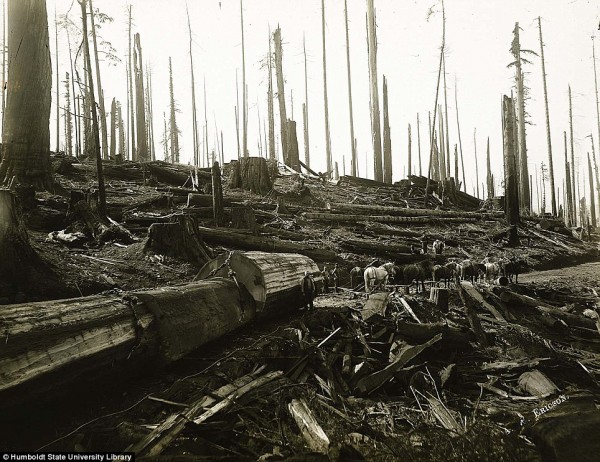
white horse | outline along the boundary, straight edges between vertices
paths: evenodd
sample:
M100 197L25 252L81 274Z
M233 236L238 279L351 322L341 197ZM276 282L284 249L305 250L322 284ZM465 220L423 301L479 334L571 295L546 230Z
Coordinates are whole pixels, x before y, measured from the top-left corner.
M379 287L383 284L384 286L387 285L390 272L383 266L379 267L369 267L365 269L364 274L365 291L368 295L374 288ZM391 271L393 272L393 268Z

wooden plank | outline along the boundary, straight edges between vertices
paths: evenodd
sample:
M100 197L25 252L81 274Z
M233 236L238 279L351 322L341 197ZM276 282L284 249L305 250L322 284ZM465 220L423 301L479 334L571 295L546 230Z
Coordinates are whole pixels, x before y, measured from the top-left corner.
M328 453L330 443L329 439L313 415L305 400L303 399L293 399L288 405L288 409L291 415L298 426L305 441L311 450L317 452L324 454Z
M400 301L405 309L417 323L421 324L421 322L412 309L404 297L400 297Z

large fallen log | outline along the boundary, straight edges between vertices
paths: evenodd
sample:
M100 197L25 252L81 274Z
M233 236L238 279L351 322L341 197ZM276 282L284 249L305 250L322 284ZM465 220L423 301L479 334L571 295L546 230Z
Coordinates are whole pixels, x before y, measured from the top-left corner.
M192 173L197 176L199 183L211 183L212 179L211 173L200 170L195 170L193 166L178 164L171 164L160 161L145 163L152 176L154 176L159 182L181 187L185 185L186 183L191 184L191 180L190 180Z
M271 239L261 236L254 236L239 233L227 228L218 228L214 229L201 227L199 229L200 234L206 242L223 245L245 250L252 250L273 252L296 253L307 256L315 261L326 262L337 260L337 254L331 250L317 247L306 244L296 243Z
M407 216L370 215L359 215L341 214L321 213L307 212L303 214L304 218L313 220L331 222L362 222L366 221L384 223L396 223L425 224L438 223L442 224L457 223L467 223L479 221L479 217L461 217L457 218L449 217Z
M396 216L415 217L419 216L428 217L472 218L473 217L480 219L493 218L501 218L504 212L489 212L485 213L477 212L453 211L447 210L407 208L377 205L346 204L342 203L330 203L330 210L334 213L348 213L352 215L385 215Z
M138 366L151 362L159 365L176 360L203 345L253 320L256 314L254 299L243 286L229 279L216 278L211 280L147 291L131 292L123 296L103 295L71 299L4 306L2 316L3 346L0 350L0 395L4 404L14 403L31 391L39 393L58 388L63 383L108 370ZM269 285L272 300L278 300L276 285Z
M322 277L318 267L311 259L303 255L288 253L249 252L232 252L230 253L222 254L207 263L198 273L197 278L204 279L216 276L225 276L232 270L235 274L236 280L247 288L255 301L258 312L264 312L280 308L299 308L303 305L300 281L306 271L312 274L317 287L322 286Z
M397 254L408 254L412 251L409 246L396 244L392 244L375 241L371 241L352 239L345 239L339 243L344 248L353 251L368 254L380 255L393 257Z

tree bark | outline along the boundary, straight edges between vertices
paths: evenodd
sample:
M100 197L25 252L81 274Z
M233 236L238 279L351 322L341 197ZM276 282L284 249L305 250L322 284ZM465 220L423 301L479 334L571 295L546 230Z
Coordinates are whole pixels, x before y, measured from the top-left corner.
M565 171L566 193L566 201L565 205L567 209L565 212L565 223L567 227L575 225L573 205L574 202L573 197L572 184L571 180L570 165L568 160L568 156L567 137L566 131L564 131L565 162Z
M515 156L516 149L514 135L513 100L507 96L503 97L503 112L504 168L505 200L505 211L507 224L511 225L518 225L520 220L519 215L519 189L517 179Z
M242 141L242 157L246 157L249 156L247 145L247 125L248 103L246 79L245 50L244 26L243 13L243 0L240 0L240 13L242 53L242 83L243 101L242 126L243 130ZM282 120L287 120L287 117Z
M288 141L287 118L285 98L284 80L282 66L282 52L281 29L278 27L273 34L273 38L275 46L275 61L276 71L277 87L279 107L280 123L281 143L283 156L283 160L286 165L290 166Z
M276 157L275 140L275 131L273 95L272 68L272 58L271 35L269 30L269 43L268 68L268 90L267 94L268 112L268 140L269 160L274 161ZM304 118L305 140L305 158L308 159L308 110L306 105L306 112L303 114ZM305 54L305 78L306 80L306 52ZM307 84L305 80L305 91L307 91ZM308 105L307 99L305 104Z
M8 77L11 83L8 87L2 139L2 161L0 165L0 182L9 186L14 179L16 183L32 185L40 189L52 189L52 181L49 155L50 143L49 124L51 105L52 74L50 58L47 13L45 0L9 0L8 5L9 34L8 39Z
M493 176L491 170L490 147L489 142L489 138L488 136L487 143L487 174L486 178L487 184L487 198L490 199L494 197L494 191Z
M213 206L213 215L214 221L216 226L221 226L223 219L224 212L223 207L223 193L221 179L221 171L219 167L219 163L215 161L212 168L212 184Z
M93 0L89 0L89 10L90 14L92 38L94 49L94 56L99 104L100 116L100 123L102 146L102 159L108 159L108 141L106 121L106 113L105 109L104 98L101 81L100 65L99 63L97 41L93 5Z
M129 55L128 59L129 71L129 87L128 85L129 93L129 103L130 113L129 122L130 124L129 135L131 139L131 151L130 160L138 160L136 149L135 136L135 111L133 91L133 74L134 76L133 61L132 32L131 33L132 25L132 6L129 4L128 11L129 19L128 23L129 27L128 32L128 38L129 42L128 45Z
M116 156L116 122L117 114L116 101L113 97L111 105L111 119L110 142L110 158L115 160Z
M146 126L145 109L144 79L143 68L143 61L140 34L136 33L134 37L134 60L136 92L136 104L137 126L137 160L143 162L149 161Z
M590 156L588 151L588 173L589 177L590 199L590 209L591 223L592 229L596 229L596 212L595 193L593 176L592 167Z
M357 176L357 154L355 148L354 141L355 137L354 132L354 121L353 114L352 93L351 74L350 53L349 35L348 26L348 15L347 0L344 0L345 33L346 45L346 53L347 75L349 109L350 137L351 151L352 155L351 160L351 176Z
M176 109L174 95L172 68L172 64L171 57L169 57L169 85L170 107L170 128L169 133L171 157L172 163L180 163L179 138L179 131L176 119Z

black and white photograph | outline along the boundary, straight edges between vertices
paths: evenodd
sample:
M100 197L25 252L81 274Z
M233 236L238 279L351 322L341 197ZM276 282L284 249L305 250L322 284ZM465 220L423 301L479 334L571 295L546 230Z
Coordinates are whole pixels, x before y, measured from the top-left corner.
M276 462L426 461L431 462L598 462L600 457L600 2L589 0L0 0L0 460L11 462Z

